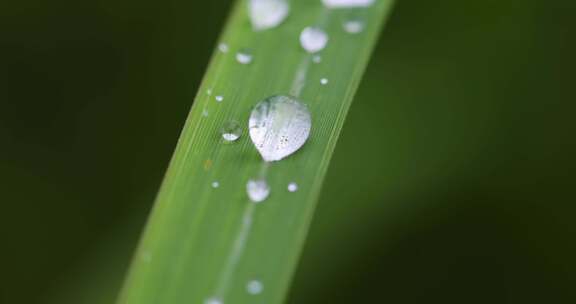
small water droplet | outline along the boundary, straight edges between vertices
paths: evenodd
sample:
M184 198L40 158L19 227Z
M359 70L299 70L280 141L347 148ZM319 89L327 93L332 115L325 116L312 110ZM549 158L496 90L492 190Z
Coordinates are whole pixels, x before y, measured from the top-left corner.
M322 59L320 55L315 55L312 57L312 61L315 63L320 63Z
M223 53L227 53L229 50L229 46L225 43L220 43L218 46L218 50Z
M243 49L236 54L236 59L239 63L244 64L248 64L252 62L253 58L253 56L249 50L245 49Z
M204 304L223 304L223 301L221 299L217 298L209 298L204 301Z
M212 93L212 88L211 90L210 88L206 90L206 93L209 97Z
M332 9L339 8L347 8L362 7L366 7L371 6L374 2L374 0L322 0L323 4L328 8Z
M297 183L293 182L291 182L289 183L287 188L289 192L294 192L298 190L298 186Z
M269 195L270 194L270 190L269 186L265 180L252 180L252 179L248 181L247 186L247 193L251 201L257 203L264 201Z
M218 181L213 181L215 182L212 182L211 186L214 188L218 188L220 185Z
M283 95L275 95L267 98L258 103L252 111L249 120L249 131L251 140L265 161L278 161L292 154L301 148L309 137L311 126L311 116L307 106L302 103L295 97Z
M252 26L255 31L260 31L276 27L284 21L288 15L289 11L289 3L285 0L250 0L248 3L248 7L250 19Z
M222 102L224 98L223 96L219 95L217 96L215 96L215 100L218 102Z
M364 28L364 24L363 21L359 20L348 20L342 24L344 31L351 34L356 34L362 32Z
M239 139L242 133L242 129L239 123L235 121L227 121L223 126L221 130L222 138L223 136L224 140L229 142L238 140Z
M264 287L262 282L261 282L257 280L252 280L247 283L246 288L248 293L254 295L260 294L263 290Z
M325 31L317 27L306 27L301 33L300 38L300 42L302 46L307 52L311 53L315 53L320 51L326 47L328 40L328 36Z
M324 85L328 84L328 82L329 82L327 78L322 78L320 81L321 84Z
M207 110L205 108L202 112L202 116L205 117L207 117L209 114Z

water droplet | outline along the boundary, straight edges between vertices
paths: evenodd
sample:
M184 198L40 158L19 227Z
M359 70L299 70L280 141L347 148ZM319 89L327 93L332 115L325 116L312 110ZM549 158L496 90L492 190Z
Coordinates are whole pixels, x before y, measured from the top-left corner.
M227 121L223 126L221 130L222 136L226 141L230 142L239 139L242 133L242 129L239 123L235 121Z
M374 2L374 0L322 0L323 4L328 8L332 9L339 8L347 8L362 7L366 7L371 6Z
M219 183L218 181L213 181L215 182L212 182L211 186L214 188L218 188L220 184Z
M260 294L263 290L264 286L263 286L262 282L261 282L257 280L252 280L247 283L246 288L248 293L254 295Z
M260 31L276 27L284 21L288 15L289 11L289 3L285 0L250 0L248 3L249 14L253 29L256 31Z
M252 62L253 58L253 56L249 50L245 49L243 49L236 54L236 59L239 63L244 64L248 64Z
M352 34L356 34L362 32L364 28L364 24L363 21L357 20L349 20L345 22L342 24L344 30L348 33Z
M205 117L207 117L209 114L207 110L205 108L202 112L202 116Z
M229 50L229 46L225 43L220 43L218 46L218 50L223 53L227 53Z
M312 57L312 61L315 63L320 63L322 59L320 55L315 55Z
M221 299L217 298L210 298L206 300L205 299L204 304L223 304L223 301Z
M206 90L206 93L209 97L212 93L212 88L211 90L210 88Z
M301 33L300 38L300 42L302 46L307 52L311 53L315 53L320 51L325 48L328 41L328 35L322 29L315 27L306 27Z
M293 182L291 182L289 183L287 188L289 192L294 192L298 190L298 186L297 183Z
M249 120L249 131L251 140L265 161L276 161L284 158L292 154L301 148L309 137L311 126L311 116L307 106L300 102L295 97L282 95L275 95L265 99L258 103L252 111Z
M258 203L263 201L268 197L270 193L270 189L269 186L265 180L252 180L252 179L248 181L247 186L247 193L251 201Z
M220 95L216 96L215 95L215 99L218 103L219 102L223 101L224 97Z
M329 82L327 78L322 78L320 81L321 84L324 85L328 84L328 82Z

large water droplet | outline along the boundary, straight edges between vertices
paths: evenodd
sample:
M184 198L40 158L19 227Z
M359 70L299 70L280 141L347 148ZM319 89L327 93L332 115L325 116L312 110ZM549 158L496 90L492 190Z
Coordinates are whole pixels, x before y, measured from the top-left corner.
M289 3L285 0L250 0L248 3L249 14L253 29L259 31L276 27L284 21L288 15L289 11Z
M325 6L325 7L333 9L338 8L347 8L362 7L366 7L371 6L374 2L374 0L322 0L322 1Z
M236 59L239 63L244 64L248 64L252 62L253 58L253 56L249 50L245 49L243 49L236 54Z
M265 99L257 104L251 113L249 120L249 128L250 138L265 161L276 161L287 157L301 148L308 138L311 127L311 116L307 106L300 102L295 97L282 95L275 95Z
M261 282L257 280L252 280L247 283L246 288L248 293L254 295L260 294L263 290L264 287L262 282Z
M320 51L325 48L328 41L328 36L325 31L319 28L315 27L306 27L301 33L300 38L300 42L302 46L307 52L311 53L315 53Z
M344 30L348 33L352 34L356 34L362 32L364 28L364 24L363 21L359 20L347 20L349 21L345 21L342 25Z
M259 180L252 180L252 179L248 181L247 186L247 193L251 201L257 203L264 201L269 195L270 194L270 190L269 186L266 181L261 179Z
M223 139L230 142L239 139L242 133L242 129L239 123L235 121L227 121L223 126L221 130L222 135Z

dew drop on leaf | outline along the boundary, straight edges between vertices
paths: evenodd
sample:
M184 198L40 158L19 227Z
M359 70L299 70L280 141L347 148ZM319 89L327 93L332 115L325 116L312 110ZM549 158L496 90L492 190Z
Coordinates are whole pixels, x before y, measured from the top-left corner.
M224 140L230 142L235 141L240 138L240 137L242 133L242 129L239 123L235 121L228 121L223 125L221 130L221 134Z
M223 101L224 97L221 95L217 95L219 96L215 96L215 100L218 102L219 102Z
M236 59L239 63L243 64L247 64L251 63L253 59L253 55L252 54L249 50L245 49L243 49L236 54Z
M248 10L250 19L252 26L255 31L260 31L276 27L284 21L288 15L289 11L289 4L287 0L248 0Z
M220 184L219 183L218 181L213 181L215 182L212 182L211 186L214 188L218 188Z
M293 182L291 182L289 183L287 188L289 192L296 192L298 190L298 186L297 183Z
M306 51L310 53L314 53L318 52L322 50L326 47L328 40L328 36L325 31L320 28L316 27L307 27L300 33L300 41L301 45Z
M366 7L371 6L374 2L374 0L322 0L323 3L325 7L332 9L341 8L349 8Z
M223 53L227 53L229 50L229 46L225 43L220 43L218 46L218 50Z
M246 188L249 199L253 202L258 203L263 201L269 196L270 192L270 188L268 184L264 179L255 180L252 179L248 181Z
M247 283L246 288L248 293L254 295L260 294L263 290L264 287L262 282L257 280L252 280Z
M345 21L342 25L345 32L352 34L357 34L363 31L364 27L364 23L362 21L358 20L347 20L349 21Z
M205 299L204 304L223 304L223 301L221 299L217 298L210 298L206 300Z
M327 83L329 82L327 78L322 78L321 80L320 78L320 83L323 85L329 84Z
M292 154L301 148L309 137L311 126L311 116L307 106L294 97L285 95L275 95L267 98L258 103L252 111L249 120L249 131L251 140L262 157L266 161L278 161Z

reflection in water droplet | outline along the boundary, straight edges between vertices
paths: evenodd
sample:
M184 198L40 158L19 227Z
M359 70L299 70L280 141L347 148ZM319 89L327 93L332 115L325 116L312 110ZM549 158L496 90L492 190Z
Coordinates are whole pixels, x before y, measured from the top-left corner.
M253 280L249 281L246 287L248 293L254 295L260 294L263 290L264 286L263 286L262 282L261 282L257 280Z
M218 181L213 181L215 182L212 182L211 186L214 188L218 188L220 184L219 183Z
M265 99L258 103L252 111L249 120L249 131L251 140L265 161L276 161L284 158L292 154L301 148L309 137L311 126L311 116L307 106L300 102L294 96L275 95Z
M224 99L223 96L219 95L215 97L215 100L218 102L224 101L222 100Z
M289 192L294 192L298 190L298 186L295 182L291 182L289 183L287 188Z
M255 31L260 31L276 27L284 21L288 15L289 11L289 3L285 0L249 0L248 7L250 19L252 26Z
M242 129L239 123L235 121L227 121L223 126L221 130L221 133L224 140L229 142L234 141L235 141L240 137L242 133Z
M300 41L301 45L307 52L311 53L315 53L320 51L325 48L328 41L328 35L321 29L317 27L306 27L301 33L300 37Z
M364 24L362 21L358 20L348 20L342 24L344 30L348 33L352 34L356 34L362 32L364 28Z
M322 59L320 55L315 55L312 57L312 61L315 63L320 63Z
M220 43L218 46L218 50L223 53L227 53L229 51L229 47L228 46L226 43Z
M205 299L204 304L223 304L223 301L221 299L217 298L210 298L206 300Z
M270 190L269 186L265 180L252 180L252 179L248 181L247 186L247 193L251 201L257 203L264 201L269 195L270 194Z
M322 0L323 4L328 8L344 8L363 7L367 7L373 4L375 0Z
M250 51L246 49L243 49L236 54L236 59L239 63L244 64L248 64L252 62L253 58L253 57Z
M326 78L322 78L320 81L321 84L324 85L328 84L328 79Z

